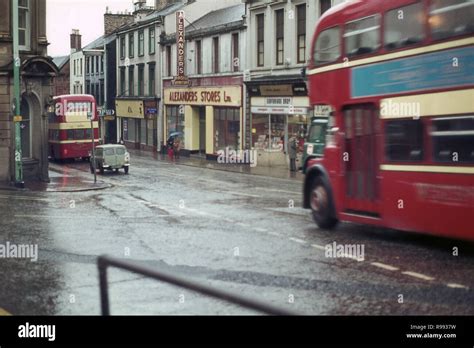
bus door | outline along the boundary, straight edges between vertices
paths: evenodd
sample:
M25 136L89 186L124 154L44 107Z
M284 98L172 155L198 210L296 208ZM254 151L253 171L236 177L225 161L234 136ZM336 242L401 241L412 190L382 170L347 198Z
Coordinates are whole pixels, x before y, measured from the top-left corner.
M344 212L377 217L379 210L376 202L379 198L379 188L377 176L377 152L376 131L378 123L378 112L374 105L368 104L346 106L343 111L344 137L343 165L344 169L345 203Z

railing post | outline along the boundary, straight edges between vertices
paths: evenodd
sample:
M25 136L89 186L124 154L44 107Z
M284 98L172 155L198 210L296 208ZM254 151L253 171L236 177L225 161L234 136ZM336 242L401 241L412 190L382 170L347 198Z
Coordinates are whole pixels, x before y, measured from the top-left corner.
M109 316L110 314L109 299L108 293L107 272L107 262L101 257L99 257L98 262L99 273L100 287L101 307L102 315L105 316Z

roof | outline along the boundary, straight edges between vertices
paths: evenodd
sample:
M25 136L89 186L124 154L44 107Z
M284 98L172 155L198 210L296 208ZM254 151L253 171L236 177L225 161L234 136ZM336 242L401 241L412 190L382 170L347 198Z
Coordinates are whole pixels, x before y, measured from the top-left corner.
M115 32L122 32L135 29L135 27L142 25L159 20L159 19L175 12L186 6L183 2L177 2L170 5L164 8L159 11L153 11L149 14L137 20L132 23L126 24L118 28Z
M245 5L244 3L228 7L213 11L209 13L198 19L191 24L189 24L187 28L191 31L196 30L220 26L242 20L242 18L245 14Z
M70 57L68 54L67 56L63 56L55 57L52 58L54 63L58 68L60 71L69 61Z
M103 48L105 42L105 38L106 37L102 36L96 39L92 42L84 47L83 46L83 50L86 49L88 49Z

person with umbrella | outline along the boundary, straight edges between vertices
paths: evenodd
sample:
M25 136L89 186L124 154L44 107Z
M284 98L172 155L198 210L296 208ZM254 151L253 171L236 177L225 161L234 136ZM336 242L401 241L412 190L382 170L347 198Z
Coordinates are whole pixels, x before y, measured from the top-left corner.
M171 133L170 133L167 143L168 156L170 160L173 160L175 155L175 139L181 135L183 134L180 132L173 132Z

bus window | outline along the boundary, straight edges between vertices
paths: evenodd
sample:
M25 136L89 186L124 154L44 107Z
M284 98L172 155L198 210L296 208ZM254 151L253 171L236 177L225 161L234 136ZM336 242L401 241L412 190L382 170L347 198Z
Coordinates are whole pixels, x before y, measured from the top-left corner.
M474 33L474 24L473 20L474 16L474 1L470 0L432 0L429 23L431 28L432 38L435 40L439 40L461 35L471 34Z
M354 57L375 52L379 48L380 42L380 31L379 16L372 16L362 19L347 23L345 27L345 31L344 35L346 55L349 57Z
M474 116L464 116L462 117L449 117L433 119L431 136L433 137L434 155L434 160L437 162L447 162L474 163Z
M423 128L420 120L397 120L395 121L387 121L385 129L386 145L385 149L386 159L390 161L419 161L423 160Z
M417 3L399 8L387 12L385 16L384 42L386 50L390 50L404 47L419 43L424 39L424 20L423 7L422 3Z
M74 130L67 130L67 140L74 140Z
M92 133L91 129L86 129L85 132L85 139L91 139L92 137Z
M340 57L341 53L340 46L340 32L339 27L334 27L325 30L319 34L318 38L315 45L313 56L313 60L315 65L320 65L336 61Z
M76 131L75 129L74 136L74 140L84 140L84 129L77 129Z

